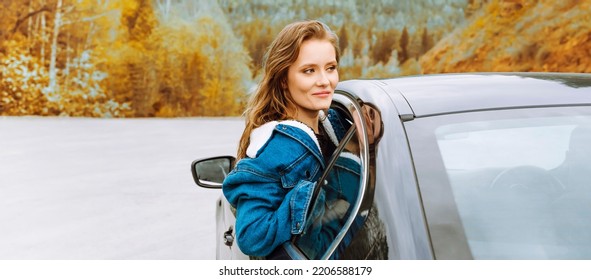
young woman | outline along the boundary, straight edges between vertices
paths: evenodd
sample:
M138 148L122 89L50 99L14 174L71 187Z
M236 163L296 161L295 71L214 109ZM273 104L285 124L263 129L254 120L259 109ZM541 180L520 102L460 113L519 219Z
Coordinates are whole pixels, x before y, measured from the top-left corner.
M338 69L339 53L337 36L323 23L314 20L293 23L285 27L271 44L265 56L262 81L250 101L245 112L246 126L239 143L237 165L223 182L223 194L236 209L236 237L239 248L247 255L271 258L283 258L282 244L289 242L293 235L298 235L309 229L314 222L309 220L320 215L309 210L315 185L340 138L344 135L348 124L343 124L333 110L329 110L334 90L339 80ZM340 210L329 216L336 219L344 216L349 204L345 201L333 196L331 208ZM321 248L324 237L314 237L306 243Z

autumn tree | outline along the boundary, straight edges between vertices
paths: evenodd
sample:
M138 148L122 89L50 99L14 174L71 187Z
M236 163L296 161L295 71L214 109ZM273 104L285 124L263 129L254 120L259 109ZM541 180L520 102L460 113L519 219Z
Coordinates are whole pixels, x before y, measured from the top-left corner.
M128 99L131 103L141 102L134 106L136 116L154 116L161 117L219 115L239 115L243 108L243 99L248 90L248 84L251 80L250 59L242 44L233 34L232 30L220 20L221 16L212 17L216 12L214 7L194 6L194 1L158 2L157 9L152 11L155 23L149 31L140 38L128 38L133 17L127 16L126 24L121 35L128 41L109 55L109 72L114 78L108 82L117 95ZM134 81L137 77L129 74L135 70L142 78ZM138 5L126 8L132 8L139 9Z
M48 84L46 68L40 62L37 58L29 54L26 49L20 48L15 42L11 42L4 45L9 51L5 54L0 53L0 115L52 115L57 113L46 97L42 92L44 87Z
M47 5L37 5L36 1L23 2L19 1L1 1L0 8L0 115L45 115L53 113L47 107L48 101L42 90L47 84L47 74L44 63L35 56L35 51L28 47L31 43L31 37L29 25L31 21L51 11Z
M338 32L339 42L339 49L343 52L348 48L349 44L348 34L347 30L343 27L341 27Z
M2 66L0 68L0 76L3 77L0 87L3 96L0 114L22 115L114 116L118 116L125 110L125 106L113 100L105 90L103 82L107 74L98 69L95 48L88 36L92 32L86 32L86 28L96 19L95 9L87 9L89 1L47 0L31 0L26 2L10 1L10 6L3 2L4 6L16 12L13 17L2 18L7 22L2 22L4 41L0 42ZM97 6L94 0L91 7ZM80 49L81 41L85 47Z
M423 30L421 37L421 46L420 55L422 55L424 54L433 47L434 44L433 39L429 33L427 27L424 27Z
M398 56L400 63L404 63L409 57L408 49L409 43L409 36L408 31L406 27L405 26L400 37L400 48L398 52Z
M372 58L374 63L381 63L385 64L389 61L392 53L396 48L396 43L397 31L392 29L389 30L375 33L376 41L372 49Z
M144 117L153 115L153 109L151 106L153 96L150 93L148 83L154 79L150 70L151 66L150 56L146 55L149 49L149 39L151 34L157 23L154 13L151 0L132 0L124 2L121 13L121 23L126 31L127 39L127 67L130 85L131 102L135 116Z
M233 36L230 31L229 27L225 27L211 18L205 17L199 20L199 25L208 32L203 34L201 38L203 43L201 49L210 60L205 75L205 84L201 91L203 98L203 103L201 107L203 110L203 115L210 115L214 116L225 115L237 115L242 111L246 95L250 89L250 80L247 78L251 75L249 69L250 59L247 53Z
M236 30L236 36L242 38L243 43L247 50L252 60L251 69L253 76L257 76L262 65L263 61L263 57L268 47L281 26L270 26L265 18L254 18L248 21L242 22Z

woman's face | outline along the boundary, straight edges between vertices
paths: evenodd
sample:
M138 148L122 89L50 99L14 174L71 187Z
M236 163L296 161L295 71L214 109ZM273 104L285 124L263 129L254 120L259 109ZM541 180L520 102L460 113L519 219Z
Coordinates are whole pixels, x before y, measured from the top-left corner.
M298 108L298 115L305 114L309 116L313 116L317 115L319 110L323 110L328 109L331 103L334 90L339 80L335 50L332 44L327 40L311 39L303 42L297 59L288 69L287 86L289 91Z

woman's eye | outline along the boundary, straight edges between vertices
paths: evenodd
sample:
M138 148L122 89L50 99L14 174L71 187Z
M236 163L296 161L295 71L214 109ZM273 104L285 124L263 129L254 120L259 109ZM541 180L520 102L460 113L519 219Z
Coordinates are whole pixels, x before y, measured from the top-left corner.
M307 74L315 72L313 71L315 70L311 68L309 69L305 69L303 72Z
M333 71L337 69L337 66L335 65L333 66L331 66L326 69L329 71Z

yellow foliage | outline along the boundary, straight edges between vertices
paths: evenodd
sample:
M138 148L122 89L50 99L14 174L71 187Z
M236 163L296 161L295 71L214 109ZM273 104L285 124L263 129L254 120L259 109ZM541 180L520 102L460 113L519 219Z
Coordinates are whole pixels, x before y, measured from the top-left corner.
M45 69L36 58L29 55L23 50L16 46L15 42L6 42L6 45L10 51L7 55L0 54L0 115L48 115L55 114L52 107L42 92L43 88L49 84L47 73Z
M250 62L248 55L237 40L214 19L206 16L191 20L174 18L155 27L149 36L141 41L130 40L119 47L109 55L109 71L111 78L108 83L118 100L129 100L136 116L154 116L161 117L218 115L239 115L243 109L242 101L247 91L245 81L251 80L251 74L248 68Z
M205 83L200 92L203 97L203 115L211 116L232 115L239 115L242 111L242 106L248 90L248 86L245 82L251 75L248 67L250 63L250 58L244 49L239 45L237 40L221 25L211 18L204 17L198 20L197 24L208 31L201 35L201 50L209 60L207 66L205 73Z
M121 14L121 20L128 32L129 39L132 41L141 41L149 37L157 22L151 2L151 0L130 0L126 1L122 1Z

